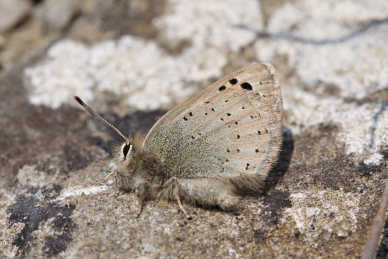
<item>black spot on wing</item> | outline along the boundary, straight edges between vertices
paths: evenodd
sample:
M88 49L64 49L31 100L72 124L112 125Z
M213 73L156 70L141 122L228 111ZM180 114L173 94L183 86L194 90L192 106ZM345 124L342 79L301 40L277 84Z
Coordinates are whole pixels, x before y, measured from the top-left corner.
M230 84L234 85L238 83L238 80L236 78L232 78L234 79L229 80Z
M245 82L241 84L241 87L246 90L251 91L253 90L253 88L249 83Z
M225 90L226 88L226 86L221 86L221 88L220 86L218 90L221 91Z

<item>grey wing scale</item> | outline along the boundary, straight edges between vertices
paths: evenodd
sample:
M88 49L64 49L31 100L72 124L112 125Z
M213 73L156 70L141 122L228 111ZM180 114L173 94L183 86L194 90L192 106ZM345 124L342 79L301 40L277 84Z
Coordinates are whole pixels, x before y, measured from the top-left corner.
M154 126L147 135L143 144L144 151L152 153L160 159L172 176L181 177L220 177L227 178L254 175L266 176L276 160L281 146L282 102L280 88L272 65L266 64L255 64L239 70L224 77L198 93L190 99L166 113Z

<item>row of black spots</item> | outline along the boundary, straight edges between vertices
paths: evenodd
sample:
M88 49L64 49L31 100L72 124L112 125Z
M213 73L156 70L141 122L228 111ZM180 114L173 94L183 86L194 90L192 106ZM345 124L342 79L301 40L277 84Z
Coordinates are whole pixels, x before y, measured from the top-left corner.
M264 132L266 133L264 134L269 134L269 130L267 129L266 128ZM259 130L257 132L258 135L261 135L263 132Z
M259 148L256 148L254 151L255 153L259 153L260 152ZM231 151L230 148L227 148L226 151L228 153L232 152ZM241 150L237 148L236 151L236 153L240 153L241 151Z
M227 161L224 160L218 157L217 156L217 160L221 162L222 167L221 168L220 173L224 172L225 168L223 165L224 165Z
M226 150L227 153L230 153L231 151L228 147ZM240 149L236 149L236 153L240 153L241 150Z
M192 117L193 115L192 111L191 113L190 111L188 114L189 117ZM187 121L188 119L187 115L186 117L185 115L183 118L184 121Z
M250 91L254 90L253 89L252 85L247 82L245 82L240 85L243 89Z
M229 83L232 85L234 85L238 83L238 80L235 78L231 79L230 78ZM223 85L219 87L218 91L222 91L226 89L226 87L227 86Z
M238 83L238 80L236 78L232 78L234 79L229 80L229 83L232 85L234 85ZM219 92L222 91L226 90L226 86L224 85L223 85L219 87L218 90ZM224 101L227 102L228 102L228 100Z
M254 119L258 117L261 117L261 115L259 112L257 116L253 115L250 115L250 119Z
M247 163L246 166L245 170L248 170L250 165L251 164Z
M235 125L239 125L240 123L237 121L234 122ZM232 122L228 123L227 127L230 128L231 128L231 124L230 123Z

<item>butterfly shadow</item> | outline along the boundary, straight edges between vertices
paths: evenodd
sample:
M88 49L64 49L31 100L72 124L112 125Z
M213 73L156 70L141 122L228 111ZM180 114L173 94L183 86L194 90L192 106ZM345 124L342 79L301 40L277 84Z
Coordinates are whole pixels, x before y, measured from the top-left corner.
M282 143L282 147L277 161L274 166L269 173L267 179L265 186L264 184L263 193L265 194L276 185L278 181L282 179L288 170L290 165L291 159L294 149L294 140L292 132L289 128L283 125L282 130L283 139Z

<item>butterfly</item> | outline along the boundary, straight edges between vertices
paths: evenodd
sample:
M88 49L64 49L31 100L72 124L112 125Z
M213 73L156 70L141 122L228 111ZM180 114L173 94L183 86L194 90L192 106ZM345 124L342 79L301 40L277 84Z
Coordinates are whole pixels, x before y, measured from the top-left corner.
M182 202L208 207L218 207L224 210L232 210L236 208L242 195L259 193L269 172L276 161L281 147L282 137L282 100L280 86L273 66L269 64L253 64L225 76L166 113L150 130L146 136L135 135L131 138L126 137L121 131L97 114L76 95L75 98L86 110L116 131L125 140L116 150L116 167L110 175L114 176L116 185L122 190L135 193L139 203L139 217L146 201L157 199L177 202L180 209L186 217L190 217L183 206Z

